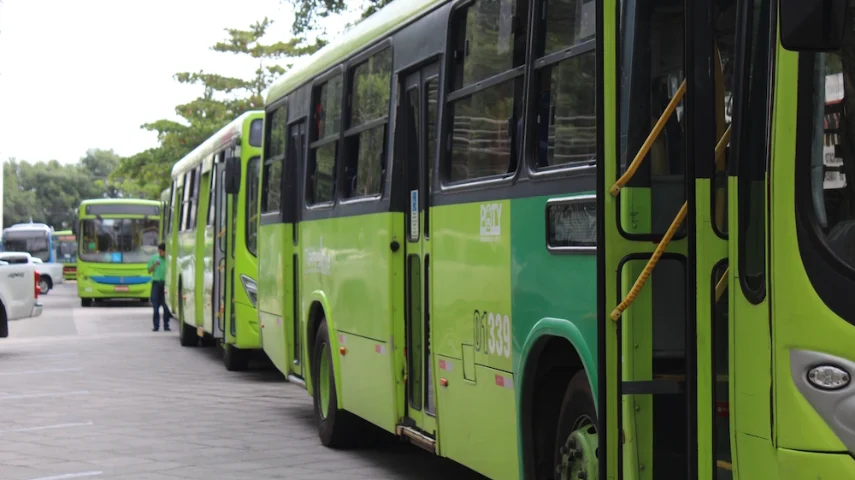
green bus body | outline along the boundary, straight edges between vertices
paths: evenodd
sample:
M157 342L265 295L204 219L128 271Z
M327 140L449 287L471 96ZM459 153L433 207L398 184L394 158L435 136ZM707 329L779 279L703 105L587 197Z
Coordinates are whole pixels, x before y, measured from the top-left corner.
M254 246L257 241L257 221L254 216L258 176L257 169L260 162L263 112L247 112L234 120L179 161L173 168L169 213L164 238L167 245L167 298L173 312L181 321L181 344L187 346L196 345L200 339L206 344L222 341L225 351L224 360L228 369L240 369L246 366L252 350L260 349L255 293L258 268ZM226 194L226 162L233 157L239 166L240 190L235 194Z
M151 297L151 277L147 270L147 264L150 257L156 254L161 226L161 203L156 201L136 199L90 199L81 201L75 233L78 239L77 262L77 290L83 306L88 308L94 300L134 298L146 301Z
M63 264L63 276L65 280L76 280L77 276L77 240L72 230L65 230L61 231L57 231L53 233L53 239L56 261Z
M848 261L844 230L855 217L837 204L854 200L848 191L811 190L812 169L817 169L815 132L822 133L825 102L811 95L822 83L813 74L817 54L789 51L780 46L777 0L684 2L626 0L476 1L407 0L392 3L287 73L268 93L259 197L258 311L263 349L281 372L313 395L321 443L334 447L352 443L371 424L495 479L608 478L849 478L855 476L855 426L851 410L855 311L848 297L855 287L855 260ZM645 143L651 147L621 185L614 186ZM662 116L685 78L688 89L673 114ZM672 240L663 239L685 201L686 216ZM843 386L825 389L816 385L834 379ZM649 264L659 244L665 254ZM662 132L646 142L658 121Z

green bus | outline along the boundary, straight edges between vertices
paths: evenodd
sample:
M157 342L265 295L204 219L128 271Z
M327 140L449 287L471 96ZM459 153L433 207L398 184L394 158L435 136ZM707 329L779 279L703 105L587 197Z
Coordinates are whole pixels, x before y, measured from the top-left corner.
M167 300L172 312L180 321L179 337L181 346L222 345L224 364L228 370L240 370L246 368L254 350L260 350L257 307L257 222L255 218L263 126L263 111L252 111L243 114L224 127L175 164L172 171L172 187L164 238L167 245Z
M853 188L823 188L826 175L855 168L854 130L842 110L838 162L823 162L829 76L852 74L853 14L842 0L798 0L398 0L287 72L269 91L265 109L265 136L259 193L259 315L263 348L278 369L313 395L320 442L329 447L347 446L372 428L379 428L495 479L848 478L855 476L855 384L855 302L855 194ZM843 105L855 107L855 97L844 95Z
M53 238L52 245L55 251L54 256L57 262L63 264L63 278L66 280L76 280L77 276L77 250L78 250L76 237L71 229L70 230L56 231L52 233Z
M77 273L77 290L83 307L88 307L96 300L119 299L138 299L144 302L150 300L151 278L147 270L147 261L156 253L160 230L161 205L157 201L137 199L89 199L81 202L78 211L78 219L74 233L78 238Z

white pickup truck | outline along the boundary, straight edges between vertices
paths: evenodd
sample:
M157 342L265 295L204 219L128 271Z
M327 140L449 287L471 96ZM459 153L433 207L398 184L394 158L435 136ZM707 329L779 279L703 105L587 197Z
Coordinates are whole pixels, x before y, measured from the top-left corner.
M39 275L35 269L36 263L11 263L0 260L0 338L8 337L9 332L8 321L40 316L42 312L42 305L38 302L39 288Z
M0 252L0 261L4 261L10 264L32 263L40 276L40 282L41 294L45 295L53 288L54 284L63 283L63 265L59 263L43 263L41 259L32 256L26 252Z

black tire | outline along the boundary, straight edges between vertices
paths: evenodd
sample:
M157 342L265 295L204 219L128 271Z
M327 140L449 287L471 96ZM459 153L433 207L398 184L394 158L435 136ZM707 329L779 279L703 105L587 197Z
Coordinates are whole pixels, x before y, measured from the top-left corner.
M332 448L338 448L354 446L358 440L359 419L350 413L338 408L332 352L327 325L323 317L315 339L312 352L311 371L311 376L313 387L313 406L318 428L319 437L323 445ZM329 398L326 418L323 417L321 408L320 379L319 368L321 364L321 352L325 352L329 361Z
M52 284L53 286L52 280L50 276L44 275L46 276L40 276L39 285L41 290L39 295L47 295L52 289Z
M188 324L184 321L184 306L183 301L179 295L179 314L176 320L180 323L179 330L179 340L182 347L193 347L197 346L199 342L199 338L196 332L196 328ZM181 291L181 285L179 282L179 294Z
M81 306L85 308L91 307L92 303L92 299L90 298L81 298Z
M243 350L238 348L231 344L223 344L223 361L225 368L229 371L243 371L248 367L252 352L248 350Z
M558 423L554 454L554 471L558 469L562 462L562 451L571 434L589 421L594 432L597 428L597 415L594 401L587 376L583 370L573 376L566 389L562 403Z

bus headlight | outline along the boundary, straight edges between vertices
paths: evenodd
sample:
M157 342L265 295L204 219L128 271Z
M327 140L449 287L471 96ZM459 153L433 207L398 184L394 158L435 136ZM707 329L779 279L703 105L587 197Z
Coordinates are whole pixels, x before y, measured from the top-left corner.
M850 376L848 372L838 367L831 365L820 365L810 369L808 373L808 379L811 384L819 389L828 390L835 390L843 388L849 384L850 380Z
M245 291L247 295L252 303L253 307L257 307L257 282L251 278L245 275L241 274L241 280Z

